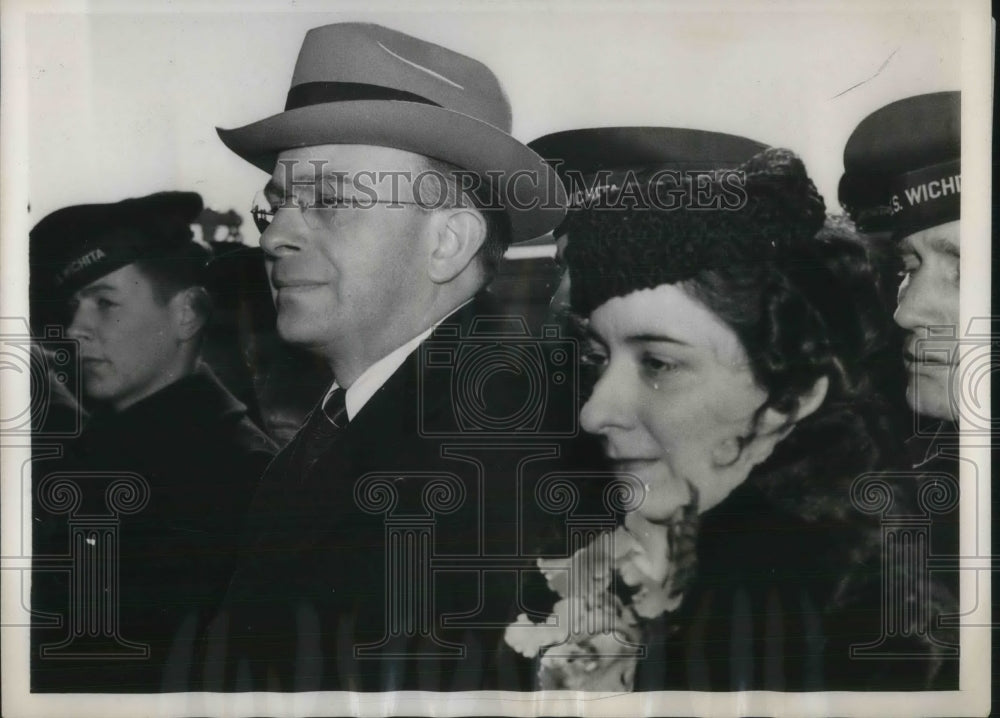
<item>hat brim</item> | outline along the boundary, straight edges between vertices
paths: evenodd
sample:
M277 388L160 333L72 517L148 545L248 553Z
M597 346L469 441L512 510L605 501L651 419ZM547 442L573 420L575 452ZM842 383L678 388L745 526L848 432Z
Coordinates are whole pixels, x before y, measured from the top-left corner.
M498 178L502 191L500 196L510 221L513 242L529 240L549 232L561 222L566 213L567 197L561 181L553 169L535 152L498 128L472 117L440 107L403 101L368 100L318 104L286 111L236 129L216 129L225 145L239 156L268 173L272 172L279 153L289 149L326 144L362 144L395 148L442 160L484 176Z
M536 139L529 143L529 147L547 159L564 161L563 170L569 169L588 175L603 170L654 168L701 170L725 169L739 165L766 149L767 145L744 137L718 132L685 128L650 126L610 126L559 131Z

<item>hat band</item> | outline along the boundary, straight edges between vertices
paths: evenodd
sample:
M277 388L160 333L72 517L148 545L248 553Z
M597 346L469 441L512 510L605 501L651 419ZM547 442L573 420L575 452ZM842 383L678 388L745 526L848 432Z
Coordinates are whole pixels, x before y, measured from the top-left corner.
M127 245L105 244L88 250L65 263L53 277L53 285L64 296L68 296L94 281L139 259L140 255L139 248Z
M869 233L887 231L891 226L893 214L892 207L887 202L883 204L876 204L870 207L865 207L855 210L855 216L854 220L858 230Z
M286 100L285 111L326 103L356 101L401 101L418 103L440 107L441 105L417 94L402 90L364 83L318 81L299 84L289 90Z
M897 236L903 236L941 224L959 219L961 198L961 172L959 159L913 171L899 176L895 181L891 201L893 212L893 220Z

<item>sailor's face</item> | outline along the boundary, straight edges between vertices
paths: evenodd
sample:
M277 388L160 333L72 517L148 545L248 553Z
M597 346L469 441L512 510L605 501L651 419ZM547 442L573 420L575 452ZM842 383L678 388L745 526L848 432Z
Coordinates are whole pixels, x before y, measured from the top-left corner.
M895 313L895 321L907 332L904 345L904 360L908 373L907 400L913 410L923 415L950 420L957 420L959 342L959 296L960 262L959 221L954 221L911 234L902 240L903 278L898 294L898 307Z
M108 403L117 409L122 409L153 393L177 378L171 374L182 342L178 329L176 310L171 301L158 296L152 280L133 263L105 275L75 292L70 301L72 319L67 335L79 341L83 391L88 398Z

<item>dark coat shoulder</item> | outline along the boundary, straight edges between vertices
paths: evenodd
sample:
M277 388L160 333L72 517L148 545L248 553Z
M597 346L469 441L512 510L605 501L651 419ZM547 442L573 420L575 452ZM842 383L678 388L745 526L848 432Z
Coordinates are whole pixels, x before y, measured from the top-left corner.
M120 413L95 413L79 438L69 445L61 458L36 462L32 470L35 490L33 554L35 561L32 608L62 616L62 627L47 628L43 620L33 626L32 689L44 691L161 691L166 667L178 653L190 653L197 628L218 605L234 565L238 537L254 488L276 449L272 442L247 419L245 408L205 369L178 381ZM98 635L83 650L75 638L60 646L68 631L79 631L92 610L108 602L114 616L86 629ZM69 579L82 571L96 571L110 581L109 593L70 594L70 587L86 587ZM41 658L42 649L63 655L52 659ZM71 495L79 497L75 506L58 500ZM82 650L91 656L70 661Z

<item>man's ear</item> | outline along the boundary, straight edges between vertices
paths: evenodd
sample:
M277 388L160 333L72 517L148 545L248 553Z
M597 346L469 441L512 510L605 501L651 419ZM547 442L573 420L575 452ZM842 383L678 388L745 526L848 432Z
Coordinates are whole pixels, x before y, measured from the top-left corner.
M189 341L198 335L208 322L210 299L205 289L199 286L194 286L179 291L171 298L170 302L179 338L183 341Z
M455 208L440 211L440 218L436 226L436 242L433 247L430 258L429 275L432 281L441 284L451 281L465 270L472 261L485 241L487 229L485 218L478 210L471 208Z
M754 467L768 458L777 444L789 434L797 423L819 409L826 397L829 387L829 377L821 376L810 389L800 395L796 408L791 412L785 412L769 407L758 417L753 437L744 447L748 459Z

